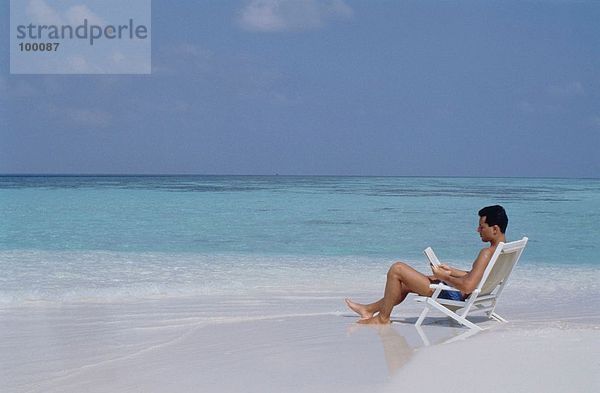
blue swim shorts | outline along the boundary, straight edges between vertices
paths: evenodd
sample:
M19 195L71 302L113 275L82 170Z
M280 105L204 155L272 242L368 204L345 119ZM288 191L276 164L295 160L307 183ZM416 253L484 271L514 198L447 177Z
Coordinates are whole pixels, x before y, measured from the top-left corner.
M458 301L462 301L463 300L461 292L456 291L452 291L442 290L439 295L438 298L452 300Z

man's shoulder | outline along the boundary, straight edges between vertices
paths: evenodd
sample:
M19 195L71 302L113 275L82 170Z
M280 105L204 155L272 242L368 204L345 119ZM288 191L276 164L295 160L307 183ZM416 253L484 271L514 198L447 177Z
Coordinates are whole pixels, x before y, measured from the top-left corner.
M496 247L490 246L489 247L485 247L480 250L479 255L479 259L481 259L489 261L490 260L494 252Z
M480 254L488 254L492 255L495 250L495 247L491 246L487 247L483 247L480 251Z

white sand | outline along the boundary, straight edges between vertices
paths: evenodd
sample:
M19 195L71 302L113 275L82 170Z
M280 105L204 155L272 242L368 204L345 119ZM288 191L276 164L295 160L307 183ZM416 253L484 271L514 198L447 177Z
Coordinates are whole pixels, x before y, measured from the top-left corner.
M114 304L36 304L0 310L0 391L7 392L355 392L361 391L390 392L439 385L446 391L462 391L466 382L470 387L486 385L486 391L594 392L600 390L598 375L600 368L600 319L590 310L575 310L571 305L533 313L519 304L502 310L513 322L503 325L486 320L488 331L461 340L460 336L467 331L434 314L424 329L426 340L433 344L427 347L412 324L419 312L419 305L412 302L399 309L398 322L387 328L358 327L339 296L232 297L213 297L161 300ZM459 341L449 344L439 344L458 337ZM364 299L375 294L363 294Z
M444 391L453 392L474 391L477 386L485 387L484 392L600 392L600 330L591 328L530 326L526 327L507 326L484 332L461 342L427 348L427 351L422 351L396 375L386 392L395 392L421 388L426 384L438 384Z

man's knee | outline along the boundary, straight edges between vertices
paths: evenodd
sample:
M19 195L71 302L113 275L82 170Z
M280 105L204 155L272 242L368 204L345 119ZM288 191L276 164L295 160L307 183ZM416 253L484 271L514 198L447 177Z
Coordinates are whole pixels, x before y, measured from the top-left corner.
M401 277L408 265L402 262L395 262L390 268L388 272L388 277L389 275Z

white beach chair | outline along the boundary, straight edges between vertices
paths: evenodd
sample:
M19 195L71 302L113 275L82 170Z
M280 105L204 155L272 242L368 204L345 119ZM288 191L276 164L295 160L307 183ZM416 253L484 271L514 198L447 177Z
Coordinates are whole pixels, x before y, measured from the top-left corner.
M481 327L466 319L468 315L480 312L486 312L488 317L500 322L508 322L494 311L498 299L501 294L514 267L518 261L528 241L526 236L522 240L506 243L500 242L485 270L481 280L477 287L466 299L459 301L437 298L442 290L455 291L460 291L450 286L442 284L431 284L430 288L435 290L431 297L418 296L416 300L425 303L425 307L415 325L419 327L430 309L435 308L460 323L472 329L483 330Z

